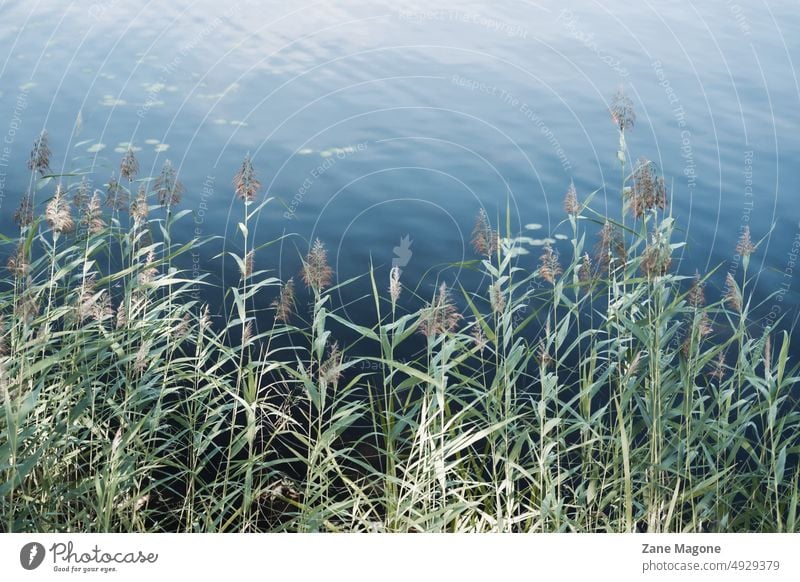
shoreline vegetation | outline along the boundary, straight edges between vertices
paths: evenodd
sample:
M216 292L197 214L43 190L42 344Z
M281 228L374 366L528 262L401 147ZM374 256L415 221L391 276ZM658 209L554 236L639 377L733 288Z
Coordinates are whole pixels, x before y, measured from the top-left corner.
M316 532L798 532L800 421L796 407L797 366L790 362L789 333L768 328L754 333L750 257L759 250L746 226L736 247L742 269L727 275L723 296L706 299L707 274L683 275L671 271L674 223L663 175L644 157L631 163L625 138L636 122L631 100L618 92L609 109L619 138L621 217L604 217L570 184L564 200L564 222L573 234L560 251L502 227L481 209L472 234L476 266L488 284L472 290L441 284L432 298L414 298L400 269L366 271L375 318L369 327L349 321L333 300L339 287L321 240L311 242L298 279L278 280L258 260L266 245L256 243L249 227L268 203L248 154L234 178L231 193L238 199L237 240L224 251L238 266L240 280L226 289L222 318L194 298L197 282L175 264L205 242L173 240L173 229L192 212L181 208L182 184L169 161L154 178L143 178L131 149L102 190L93 188L85 174L51 175L47 133L36 139L29 163L33 187L14 216L20 232L0 238L8 262L0 280L0 528L7 532ZM337 343L336 328L360 337L356 347ZM541 250L537 268L521 268L522 257ZM272 301L267 327L255 306ZM410 345L422 346L414 358L401 357ZM312 297L308 310L297 298L302 291Z

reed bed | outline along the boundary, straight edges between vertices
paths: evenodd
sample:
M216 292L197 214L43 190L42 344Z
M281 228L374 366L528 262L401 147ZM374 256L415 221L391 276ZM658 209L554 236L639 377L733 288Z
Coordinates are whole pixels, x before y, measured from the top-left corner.
M629 102L621 95L610 110L620 138L622 216L615 220L592 210L592 197L567 187L563 226L573 234L563 247L543 246L480 212L472 235L476 259L468 264L485 276L482 288L438 287L430 297L417 298L399 270L364 269L374 322L366 327L348 320L334 298L350 281L337 281L320 240L309 244L299 277L281 281L258 260L263 250L248 229L268 203L248 155L230 187L242 216L225 255L238 265L240 280L225 290L225 313L218 318L192 294L197 281L175 265L207 241L175 241L172 234L191 212L180 207L183 187L170 163L154 178L141 178L133 151L124 155L118 173L100 190L89 185L88 176L51 174L46 133L36 140L30 162L32 190L15 216L20 232L1 237L9 260L0 284L0 529L11 532L247 532L270 531L311 532L797 532L800 430L788 333L755 325L749 260L759 248L745 229L736 251L742 262L717 298L706 298L709 275L681 275L670 269L675 227L664 181L653 163L642 158L630 165L625 136L634 123ZM360 337L348 346L335 338L342 328ZM532 252L541 254L536 267L522 267ZM266 320L257 306L272 305Z

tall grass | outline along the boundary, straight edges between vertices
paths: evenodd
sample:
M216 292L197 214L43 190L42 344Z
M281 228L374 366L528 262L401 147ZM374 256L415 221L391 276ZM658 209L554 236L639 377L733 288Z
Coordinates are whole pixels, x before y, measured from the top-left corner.
M684 276L670 270L674 226L663 182L652 163L642 159L627 170L625 136L633 121L624 101L611 111L620 132L622 217L603 217L570 185L563 224L573 234L562 252L510 230L510 220L499 230L482 211L472 235L477 259L469 263L484 276L481 289L439 287L430 298L416 299L399 271L366 270L372 325L351 322L334 299L344 282L335 282L322 242L312 243L302 262L302 278L311 300L309 310L299 310L294 279L281 282L258 262L261 249L248 228L267 204L248 156L231 188L242 208L237 237L227 251L239 268L241 279L225 291L225 315L217 318L192 295L196 281L177 268L178 258L206 241L176 241L170 233L190 213L178 209L182 187L170 165L156 181L137 177L138 165L130 151L105 196L109 212L85 179L50 175L46 138L38 139L30 163L36 196L27 197L17 217L20 233L2 239L10 256L0 295L0 514L4 531L169 531L612 532L797 531L799 423L793 389L798 380L786 332L754 332L749 255L759 251L746 230L737 249L744 268L728 278L724 295L706 303L705 276ZM343 347L333 335L344 328L361 339ZM541 250L538 269L522 268L524 255ZM274 314L265 320L257 307L271 301Z

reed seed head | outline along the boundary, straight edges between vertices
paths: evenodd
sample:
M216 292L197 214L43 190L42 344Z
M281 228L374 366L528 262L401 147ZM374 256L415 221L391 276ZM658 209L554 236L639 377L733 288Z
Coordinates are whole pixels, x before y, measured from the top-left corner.
M134 229L137 230L143 227L147 220L149 212L149 208L147 198L147 191L146 187L143 183L139 188L135 200L131 203L130 213L134 221Z
M149 365L150 355L151 341L147 340L142 344L137 352L134 362L134 371L141 376L148 369Z
M73 196L72 201L74 205L79 212L83 212L90 199L89 193L91 189L91 185L88 179L84 176L78 186Z
M565 195L564 204L564 210L569 215L577 216L582 211L582 207L577 198L577 192L573 182L571 182Z
M621 86L612 98L609 110L612 120L621 132L633 129L636 118L635 112L632 100L627 95Z
M158 274L158 271L155 267L155 252L151 249L148 253L145 266L139 274L137 278L140 284L146 285L153 282Z
M96 189L91 198L86 205L82 221L89 233L95 235L100 233L105 229L106 225L102 217L102 212L99 195L99 193Z
M77 313L80 323L84 323L88 320L92 320L101 322L113 315L113 311L107 290L103 289L98 292L96 286L96 276L93 274L84 281L83 289L78 302Z
M235 175L233 181L236 196L247 204L254 200L261 185L257 178L251 159L249 152L244 159L242 165Z
M23 197L17 210L14 215L14 221L20 229L25 229L33 223L34 217L33 209L34 209L31 193L26 193Z
M476 320L474 324L472 325L471 336L475 345L479 352L482 352L486 348L487 344L487 340L480 322Z
M764 368L768 375L771 371L772 353L772 347L771 336L767 333L764 338L763 357Z
M200 329L204 331L210 329L211 325L210 309L208 303L204 307L199 321Z
M248 321L245 325L242 332L242 340L241 338L242 347L245 347L249 345L252 339L253 335L253 321Z
M699 272L696 272L691 286L687 295L687 301L689 305L695 308L699 308L705 306L704 284L701 279Z
M116 325L117 330L126 326L128 322L128 317L126 303L124 298L120 303L120 304L117 310Z
M718 354L714 361L714 366L710 374L710 376L719 382L724 378L726 365L725 358L725 352L721 350Z
M337 342L333 342L329 349L328 357L320 366L320 382L335 389L341 377L342 373L343 354L340 349Z
M729 271L726 275L725 288L726 288L725 297L725 301L727 305L739 313L742 313L742 298L741 293L736 283L734 278Z
M446 283L442 283L435 298L421 311L420 324L419 322L420 332L426 337L435 337L455 330L462 317L450 300L449 294Z
M302 276L306 286L318 293L331 284L333 272L327 262L327 252L323 243L318 239L316 239L307 255L303 268Z
M599 234L599 240L596 246L596 259L602 272L610 267L612 260L616 259L624 265L627 259L627 254L622 237L618 229L609 221L605 221L604 225Z
M45 175L49 170L51 152L49 148L49 139L47 131L43 130L39 136L35 139L28 163L28 168L32 171L38 171L41 175Z
M710 335L713 331L710 319L707 312L702 312L699 318L698 325L698 334L701 338Z
M540 340L537 347L536 352L536 358L539 364L542 368L547 369L551 364L553 362L553 358L549 352L549 349L547 345L544 340Z
M106 186L106 206L115 211L128 211L130 202L128 193L120 184L115 174L113 172Z
M132 148L129 147L123 156L120 165L120 176L130 182L134 180L139 170L139 165Z
M295 295L293 278L289 278L281 288L279 297L272 302L272 306L276 311L275 320L280 322L287 323L289 320L295 308Z
M666 209L666 187L663 177L657 174L655 164L645 158L640 158L635 166L633 174L633 187L630 193L629 203L632 214L638 219L651 210L657 208L662 210Z
M17 278L23 278L28 275L30 268L30 264L25 247L21 242L17 247L13 255L7 260L7 269Z
M749 225L745 225L736 247L736 253L742 257L748 257L754 253L757 247L752 242Z
M184 340L188 335L190 330L191 318L188 312L184 314L177 326L175 328L175 336L178 341Z
M493 312L498 315L502 313L506 307L506 299L503 293L499 282L495 282L490 287L490 302Z
M254 270L254 251L252 250L247 253L244 259L240 268L241 272L242 279L245 280L249 278L253 274Z
M477 254L490 258L497 252L499 241L499 236L497 232L492 229L487 213L484 208L481 208L477 217L475 226L472 233L472 245Z
M649 278L661 277L667 274L672 263L671 250L669 246L658 233L651 235L650 239L641 256L640 270Z
M557 253L553 249L549 242L544 245L542 256L540 256L540 266L538 270L540 276L548 282L554 285L557 279L563 272L559 262Z
M172 165L171 161L166 159L161 171L154 183L154 189L160 205L165 208L171 208L179 204L184 190L183 184L178 180L177 173Z
M401 293L402 287L400 280L400 276L401 272L399 266L393 266L390 272L389 293L393 307L397 302Z
M15 316L19 317L27 322L29 322L39 314L40 308L39 302L36 293L30 288L26 288L19 300L15 305Z
M75 229L75 224L71 212L71 207L64 197L62 186L59 184L56 188L55 194L47 206L45 216L49 225L54 232L60 234L66 234L71 232Z
M585 293L591 293L591 289L594 277L593 276L593 270L592 261L588 254L589 253L584 253L581 259L580 265L578 267L578 280L584 287Z

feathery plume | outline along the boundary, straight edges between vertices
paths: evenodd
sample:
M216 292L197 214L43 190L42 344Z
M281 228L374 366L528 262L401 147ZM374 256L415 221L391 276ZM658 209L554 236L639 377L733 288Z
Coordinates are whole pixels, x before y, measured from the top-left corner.
M487 344L487 340L480 322L476 320L472 327L471 336L478 351L481 352L486 348Z
M82 222L86 227L89 233L95 235L103 231L106 225L102 218L102 211L100 203L99 193L96 189L91 198L85 206L84 214L82 218Z
M725 355L724 351L720 351L714 361L714 366L710 374L711 377L715 379L719 382L724 378L725 374L725 369L726 365L725 360Z
M494 313L499 314L505 310L506 304L506 300L499 282L495 282L490 287L490 304Z
M97 293L96 286L96 279L94 273L85 280L77 309L79 322L83 323L90 319L100 322L113 314L109 296L105 288Z
M742 313L742 297L738 287L731 273L729 271L726 275L725 288L726 288L725 297L725 302L738 313Z
M85 176L83 176L73 196L72 201L74 205L79 212L83 212L90 199L89 194L91 187L90 183Z
M303 268L302 276L306 285L318 293L331 284L333 272L327 262L327 252L322 242L318 239L316 239L307 255Z
M122 444L122 440L123 432L121 425L116 432L112 442L112 452L116 452Z
M699 318L698 325L698 335L701 337L705 337L713 332L710 319L706 312L702 312Z
M286 323L288 322L295 308L295 300L294 283L293 278L289 278L281 288L279 297L272 302L272 306L276 311L275 320Z
M235 189L235 193L238 198L246 203L250 203L254 200L261 185L257 178L251 159L249 152L244 159L241 167L234 176L233 182Z
M766 334L764 339L763 356L763 361L765 370L769 375L771 372L772 351L771 336L768 334Z
M627 367L625 371L625 377L628 378L633 377L638 371L641 364L642 356L642 351L637 351L634 357L630 362Z
M126 303L124 298L120 303L120 304L117 310L116 325L117 330L126 326L128 322L128 317Z
M454 305L450 302L449 293L445 283L442 283L435 298L421 311L420 324L419 322L420 332L427 337L434 337L454 330L458 324L462 317Z
M39 314L40 306L35 293L29 288L22 292L23 293L19 301L15 306L15 315L16 315L26 321L30 321Z
M31 225L34 219L32 196L30 193L26 193L22 199L19 206L14 215L14 221L21 230Z
M540 266L538 272L541 277L548 282L554 285L558 276L562 274L562 269L558 260L558 255L553 249L549 242L544 245L543 253L540 257Z
M116 211L127 211L129 208L129 197L127 192L120 184L115 174L113 172L106 186L106 198L105 202L106 206Z
M672 261L670 250L668 246L664 245L659 241L652 238L642 253L640 268L643 273L649 278L664 276L668 271Z
M497 232L493 230L487 214L484 208L480 208L472 234L472 245L477 254L485 256L489 258L498 251L499 236Z
M699 271L696 271L692 284L687 294L687 301L689 305L695 308L699 308L705 305L704 285L700 276Z
M545 369L549 367L553 360L552 356L550 355L549 350L544 340L540 340L537 347L536 352L536 358L540 366Z
M143 183L139 188L135 199L132 203L130 209L130 214L134 220L134 229L137 230L141 228L146 222L148 217L149 211L146 186Z
M209 329L211 325L210 309L208 304L206 304L202 312L199 322L200 328L205 331Z
M662 176L657 175L655 164L645 158L639 158L633 172L633 187L630 193L630 209L635 218L640 218L654 208L665 209L667 200L665 183Z
M567 214L575 216L581 213L581 205L578 200L577 196L577 192L573 182L571 182L566 193L564 201L564 209Z
M591 288L593 279L591 258L589 257L588 253L584 253L578 268L578 280L584 287L586 293L591 293Z
M615 258L624 265L627 258L627 253L621 236L618 229L609 221L605 221L604 225L599 234L599 240L596 247L596 257L600 270L603 271L608 269L612 260Z
M739 240L736 247L736 253L742 257L748 257L754 253L756 249L756 245L754 245L751 239L751 235L749 225L746 225L743 229Z
M155 252L151 249L148 254L145 267L139 274L137 278L140 284L149 284L153 282L158 274L158 270L154 267L155 257Z
M320 374L320 382L331 387L336 388L341 377L341 368L343 360L343 354L340 350L337 342L333 342L329 349L329 354L327 359L323 361L319 368Z
M170 208L175 206L180 203L182 193L184 192L184 185L178 180L176 172L172 165L171 161L167 159L165 161L160 174L154 184L154 189L160 205L165 208Z
M151 341L147 340L142 344L137 352L134 362L134 370L138 375L142 375L149 368L149 360Z
M132 148L129 146L121 161L120 168L120 176L130 182L134 180L139 169L139 165Z
M253 334L253 321L248 321L245 325L243 329L241 342L243 347L244 347L250 344Z
M175 329L175 336L178 341L182 341L184 339L188 336L190 327L191 319L189 313L185 313L181 319Z
M240 267L241 275L243 280L247 279L253 274L254 268L254 251L252 250L247 253Z
M620 131L630 130L634 127L636 118L633 103L621 86L612 98L609 112L614 123Z
M20 242L15 252L7 261L7 268L15 277L22 278L28 275L30 267L30 265L24 245Z
M49 171L49 167L51 152L49 148L49 140L47 131L43 130L39 136L35 139L28 163L28 168L32 171L37 171L43 175Z
M70 205L64 198L62 186L60 184L56 186L55 194L47 206L45 216L48 223L54 232L59 234L72 232L75 228L75 224L72 217Z
M390 278L389 291L391 300L393 305L395 305L401 293L402 285L400 281L400 268L397 266L393 266L390 272Z

